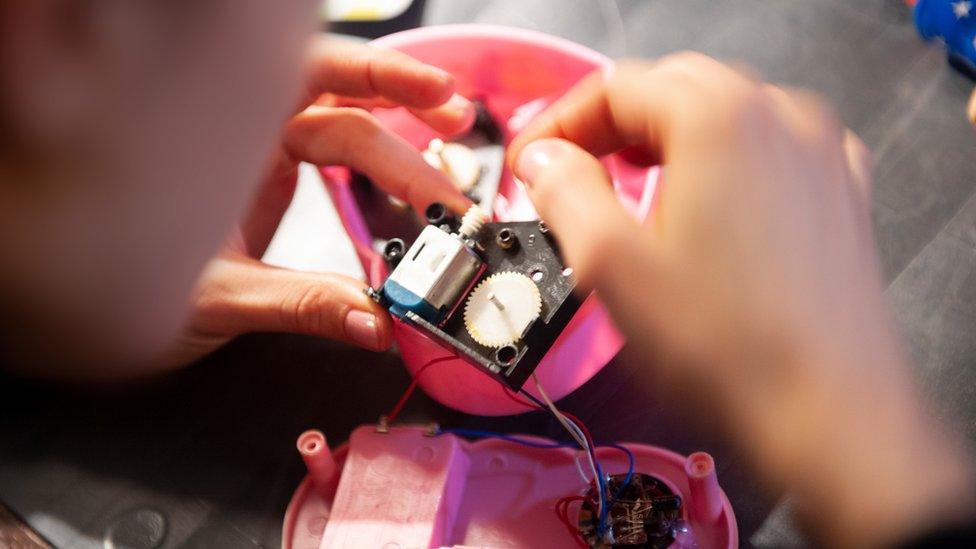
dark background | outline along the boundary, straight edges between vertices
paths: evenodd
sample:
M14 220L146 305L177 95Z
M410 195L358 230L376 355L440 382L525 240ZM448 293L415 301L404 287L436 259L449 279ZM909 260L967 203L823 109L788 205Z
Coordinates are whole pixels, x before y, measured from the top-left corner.
M874 217L888 295L916 359L918 376L942 421L976 439L976 145L976 132L965 122L964 105L973 84L944 65L944 52L916 38L908 10L897 0L427 0L423 23L485 22L527 27L563 36L614 56L656 56L680 49L697 49L726 60L745 60L773 82L812 88L833 100L845 122L867 142L877 159ZM279 547L283 509L304 472L293 442L306 427L322 428L333 444L342 441L355 426L372 421L389 408L410 380L395 355L378 356L307 338L260 334L242 338L201 363L161 380L124 390L83 392L0 378L0 498L59 547L99 547L107 533L133 523L166 525L161 547ZM597 439L643 441L686 453L703 448L717 457L719 477L735 508L744 545L777 546L802 544L791 527L788 495L762 492L741 453L710 424L693 423L677 412L676 404L642 389L636 378L643 365L621 357L560 404L586 421ZM404 411L404 419L558 436L559 430L542 414L488 421L450 412L418 393Z

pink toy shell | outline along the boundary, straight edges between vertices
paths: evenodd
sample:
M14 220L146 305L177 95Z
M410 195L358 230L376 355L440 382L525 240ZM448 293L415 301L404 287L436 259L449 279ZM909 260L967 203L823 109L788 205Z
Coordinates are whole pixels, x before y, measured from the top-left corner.
M556 500L581 493L584 485L575 461L581 453L569 448L537 449L498 439L485 439L472 442L449 435L429 437L423 427L393 427L389 433L377 433L375 426L363 426L354 431L349 442L331 455L327 446L315 444L319 456L339 466L323 477L321 468L313 466L292 499L285 516L282 548L293 549L478 547L483 548L556 548L580 546L553 511ZM700 452L686 458L670 451L642 444L623 444L636 455L636 471L659 477L682 498L685 525L671 547L733 548L739 546L735 515L717 480L712 457ZM628 461L621 451L601 447L597 453L607 473L625 473ZM579 504L570 506L570 520L577 520ZM541 438L522 436L537 442L552 442Z
M457 25L421 28L387 36L373 42L377 46L399 50L455 74L459 93L484 99L498 121L504 121L507 140L537 114L591 71L611 67L610 59L570 41L531 31L480 25ZM536 370L545 390L556 400L576 389L598 372L621 348L623 340L600 301L591 295ZM505 394L500 384L460 359L431 365L418 382L423 391L446 406L468 413L480 415L506 415L525 411ZM381 256L372 249L372 241L350 191L348 171L327 167L323 172L330 193L362 263L370 284L378 288L388 272ZM632 165L616 155L604 159L622 201L637 218L644 218L650 209L659 170ZM394 334L408 371L414 374L430 360L449 355L446 350L409 325L397 321ZM506 171L493 213L497 221L536 220L535 211L523 190ZM377 112L378 118L420 149L437 134L401 109ZM525 389L536 392L531 381Z

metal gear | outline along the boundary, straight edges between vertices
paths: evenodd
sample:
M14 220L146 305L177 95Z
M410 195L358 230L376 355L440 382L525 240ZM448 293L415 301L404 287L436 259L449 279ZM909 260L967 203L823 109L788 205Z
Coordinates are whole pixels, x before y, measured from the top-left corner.
M535 283L528 276L515 272L507 271L494 274L481 281L470 294L465 304L464 323L468 332L475 341L487 347L496 348L519 341L527 328L540 316L542 303L541 295Z

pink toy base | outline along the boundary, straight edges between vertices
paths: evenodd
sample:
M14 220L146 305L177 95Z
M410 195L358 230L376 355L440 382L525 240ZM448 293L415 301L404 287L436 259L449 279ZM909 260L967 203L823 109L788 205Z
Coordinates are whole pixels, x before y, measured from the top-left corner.
M503 122L506 141L523 128L530 120L587 74L611 66L610 59L569 41L531 31L481 25L455 25L421 28L391 35L375 41L376 46L399 50L455 74L459 93L475 98L483 98L497 120ZM556 400L584 384L618 352L624 342L601 303L591 295L536 371L545 389ZM505 415L526 411L506 396L497 382L459 358L434 365L419 379L419 387L444 405L473 415ZM366 272L370 284L377 288L388 273L381 256L372 247L372 240L353 197L347 170L328 168L323 171L329 191ZM622 202L639 220L644 218L650 210L659 171L631 164L613 154L604 160ZM448 352L411 326L398 322L394 334L407 368L414 375L431 359L448 356ZM498 221L532 220L538 218L525 192L506 169L493 213ZM376 112L382 122L420 149L437 135L403 109ZM532 382L525 388L534 391Z
M302 450L306 461L320 459L338 465L327 478L313 472L323 468L310 465L310 473L297 490L287 509L283 529L282 549L479 547L484 548L520 547L533 548L580 546L553 512L556 500L583 492L584 485L575 461L581 454L569 448L537 449L494 438L471 442L451 435L427 436L423 427L395 427L388 433L377 433L375 426L363 426L354 431L349 442L331 455L322 437L311 453ZM660 478L682 497L685 527L671 547L737 548L738 536L734 514L716 479L711 457L700 452L687 458L664 449L638 444L623 444L635 454L636 470ZM597 454L608 474L625 473L628 459L618 449L600 448ZM570 507L570 520L576 520L579 504ZM553 441L527 436L522 437L544 443Z

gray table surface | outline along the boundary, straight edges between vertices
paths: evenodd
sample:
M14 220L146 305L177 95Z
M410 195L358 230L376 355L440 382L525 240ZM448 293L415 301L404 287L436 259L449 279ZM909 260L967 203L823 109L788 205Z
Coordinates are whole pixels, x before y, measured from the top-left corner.
M972 83L945 66L943 52L918 40L901 0L428 0L425 23L485 22L527 27L563 36L609 54L652 57L681 49L696 49L724 59L747 61L771 81L811 88L833 100L845 122L865 139L878 160L873 216L890 300L917 362L918 377L942 421L976 440L976 135L962 115ZM343 440L356 425L375 420L396 398L410 380L394 355L373 355L309 338L280 335L245 336L196 366L161 380L120 391L77 392L0 378L0 498L57 546L77 548L102 546L107 532L119 532L131 524L154 524L166 530L159 547L278 547L284 506L304 472L293 446L296 435L308 427L320 427L334 443ZM788 497L761 489L741 450L709 424L691 423L669 402L642 388L638 371L648 365L620 357L561 404L589 423L597 438L642 441L684 452L705 449L717 457L719 476L735 508L744 545L778 546L803 544L791 526ZM505 419L475 418L452 412L418 394L403 413L406 420L437 420L445 424L558 436L557 428L541 414Z

